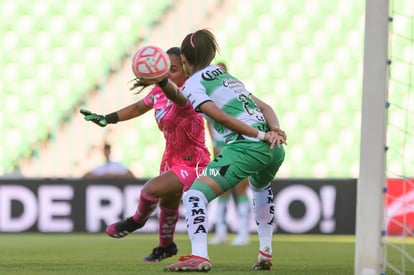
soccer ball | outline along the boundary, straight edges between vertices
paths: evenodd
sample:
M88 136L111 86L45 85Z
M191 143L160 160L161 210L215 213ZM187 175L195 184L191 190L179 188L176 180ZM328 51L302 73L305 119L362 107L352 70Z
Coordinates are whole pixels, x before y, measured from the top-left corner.
M151 84L156 83L160 81L166 77L169 72L171 63L168 54L162 49L156 46L144 46L139 49L134 55L132 59L132 69L135 76L141 81L147 84Z

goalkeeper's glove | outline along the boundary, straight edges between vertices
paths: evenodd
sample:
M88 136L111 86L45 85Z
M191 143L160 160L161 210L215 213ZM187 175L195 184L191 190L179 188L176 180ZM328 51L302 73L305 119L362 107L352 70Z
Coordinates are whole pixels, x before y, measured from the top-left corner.
M108 125L106 124L117 123L119 120L118 116L116 112L106 115L105 116L90 112L90 111L85 109L81 109L80 112L80 113L84 115L84 119L87 121L91 121L101 127L104 127Z

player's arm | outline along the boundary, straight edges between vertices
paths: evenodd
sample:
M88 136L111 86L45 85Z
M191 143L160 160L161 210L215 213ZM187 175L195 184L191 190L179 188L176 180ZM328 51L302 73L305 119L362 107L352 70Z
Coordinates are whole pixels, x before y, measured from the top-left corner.
M284 143L286 143L286 134L280 127L279 119L278 118L273 108L268 104L264 102L258 98L252 95L253 99L260 109L263 114L268 125L271 131L273 131L277 133L283 137L285 141Z
M91 121L99 126L104 127L108 124L114 124L120 121L128 120L134 118L143 114L150 110L152 107L146 105L143 98L135 103L130 105L110 114L104 115L97 114L85 109L81 109L80 111L84 116L85 121Z
M285 143L285 138L273 131L270 131L266 133L260 131L237 119L227 114L217 107L212 101L207 101L198 106L199 110L204 113L212 119L223 125L225 127L231 130L240 134L248 136L257 138L270 143L270 148L274 148L275 143L279 148L281 144Z
M143 99L142 99L134 103L121 109L116 112L120 121L123 121L131 119L139 116L147 112L153 108L147 105L146 105Z
M159 82L158 84L168 99L169 99L175 103L180 106L184 106L185 105L187 101L186 97L182 94L180 90L176 84L168 79L169 78L165 78L165 79Z
M275 112L272 107L258 98L252 95L252 97L254 101L258 106L263 114L268 125L271 130L278 129L280 129L280 126L279 121Z
M237 119L231 116L224 112L220 109L211 101L207 101L198 106L199 110L208 116L212 119L221 124L225 127L233 131L247 136L254 137L258 137L260 131L256 129Z

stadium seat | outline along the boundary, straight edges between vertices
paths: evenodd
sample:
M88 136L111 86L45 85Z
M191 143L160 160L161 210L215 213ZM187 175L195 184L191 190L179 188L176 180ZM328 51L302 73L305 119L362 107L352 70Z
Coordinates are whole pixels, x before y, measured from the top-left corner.
M254 93L272 104L280 115L281 125L287 130L290 140L286 162L291 177L351 176L358 159L356 148L349 143L358 141L361 95L363 30L364 20L363 5L355 0L342 2L309 0L300 5L293 1L252 1L242 0L223 20L216 28L221 51L216 60L226 62L232 74L241 78ZM11 103L4 108L16 118L10 121L11 137L18 136L22 143L21 133L33 130L33 120L41 125L38 136L45 137L50 129L59 125L61 119L81 101L96 84L142 35L154 18L170 5L173 1L93 1L7 0L0 3L0 13L3 22L0 30L3 34L1 46L7 54L1 59L2 71L1 95L7 95L5 102ZM154 128L153 118L149 117L134 124L135 129L122 137L122 151L129 164L140 169L147 177L159 169L141 157L159 159L163 144L159 131ZM30 124L18 129L18 118L20 114ZM408 47L400 40L393 49L400 52ZM19 156L8 154L1 161L11 163ZM406 31L406 22L395 23L399 30ZM392 69L399 71L405 70L399 65ZM138 154L129 148L142 148ZM406 73L401 73L399 79L408 77ZM59 115L50 117L50 111ZM147 124L152 127L141 130Z
M2 73L1 94L6 96L5 110L14 118L7 123L14 126L5 132L8 142L12 142L12 146L30 147L37 140L23 138L26 132L35 128L31 128L35 121L40 133L32 136L43 138L50 128L58 124L68 111L76 106L82 97L95 87L96 81L109 71L113 63L122 58L126 48L135 43L139 34L133 30L138 26L144 28L151 23L155 14L160 13L170 1L140 1L139 5L135 2L121 0L121 2L105 1L96 2L91 0L81 1L51 1L47 0L33 1L20 0L16 1L7 0L0 3L0 14L2 18L0 29L2 33L1 42L2 53L6 53L1 59ZM14 163L23 150L13 147L14 153L2 158L5 162ZM24 127L19 127L17 120L21 115L29 123Z

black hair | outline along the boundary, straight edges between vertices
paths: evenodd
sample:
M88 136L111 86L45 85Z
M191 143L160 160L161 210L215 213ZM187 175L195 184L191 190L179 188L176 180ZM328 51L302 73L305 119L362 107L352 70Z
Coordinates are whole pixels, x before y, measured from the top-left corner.
M174 55L178 57L182 56L181 55L181 51L179 47L173 47L169 49L165 52L169 55Z

